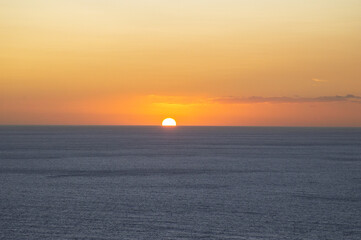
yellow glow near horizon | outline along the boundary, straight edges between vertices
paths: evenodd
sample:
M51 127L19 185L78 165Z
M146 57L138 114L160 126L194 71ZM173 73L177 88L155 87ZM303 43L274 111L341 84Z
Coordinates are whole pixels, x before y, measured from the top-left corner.
M172 118L167 118L163 120L162 125L163 126L168 126L166 127L171 126L176 126L176 121Z

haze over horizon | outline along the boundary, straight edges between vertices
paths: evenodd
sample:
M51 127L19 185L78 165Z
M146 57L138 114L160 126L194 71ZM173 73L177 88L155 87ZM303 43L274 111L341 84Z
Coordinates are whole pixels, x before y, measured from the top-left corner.
M62 1L48 0L0 0L0 124L129 125L159 125L165 117L174 117L179 125L272 126L361 126L361 2L356 0L304 1L268 0L250 1L222 0L186 0L182 1L150 0L127 1L121 0L66 0Z

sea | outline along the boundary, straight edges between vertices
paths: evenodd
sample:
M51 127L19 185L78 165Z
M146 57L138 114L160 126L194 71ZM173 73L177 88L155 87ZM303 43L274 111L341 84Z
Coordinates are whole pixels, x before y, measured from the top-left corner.
M0 126L0 239L12 240L53 239L109 239L132 240L183 239L298 240L361 240L361 128L315 128L271 127L208 127L112 126Z

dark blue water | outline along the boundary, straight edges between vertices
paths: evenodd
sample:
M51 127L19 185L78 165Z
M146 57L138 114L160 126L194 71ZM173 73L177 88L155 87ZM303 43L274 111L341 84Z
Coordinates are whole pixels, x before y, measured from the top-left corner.
M361 128L259 128L237 127L179 127L175 128L145 127L4 127L0 128L0 239L247 239L251 240L264 239L278 240L283 239L361 239Z

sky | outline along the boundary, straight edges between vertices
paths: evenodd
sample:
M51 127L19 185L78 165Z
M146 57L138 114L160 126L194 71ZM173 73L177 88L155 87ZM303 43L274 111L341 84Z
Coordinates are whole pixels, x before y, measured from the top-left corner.
M179 125L300 126L361 126L361 0L196 0L132 0L0 0L0 124L123 125L160 125L165 117L174 117Z

